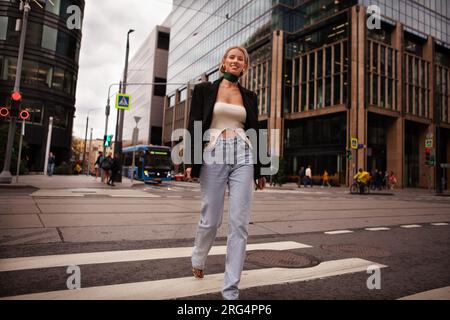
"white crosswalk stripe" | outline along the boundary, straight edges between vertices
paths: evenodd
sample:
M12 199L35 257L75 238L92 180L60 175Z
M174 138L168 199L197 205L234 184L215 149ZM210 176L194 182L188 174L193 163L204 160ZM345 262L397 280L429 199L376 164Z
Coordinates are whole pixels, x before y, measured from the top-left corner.
M188 277L151 281L85 288L74 290L68 290L39 293L5 298L7 300L95 300L159 300L189 297L204 294L220 292L223 281L223 274L208 275L202 280L197 280L192 277ZM272 268L244 271L240 285L240 289L244 289L270 285L307 281L341 275L359 272L366 272L369 267L376 266L381 269L387 266L378 264L363 259L355 258L346 259L323 262L319 265L311 268L301 269L294 269Z
M178 248L166 248L139 250L116 251L87 253L43 256L28 257L5 259L0 259L0 272L11 271L35 269L41 268L64 267L75 265L101 264L108 263L139 261L175 258L191 257L192 247L180 247ZM289 241L287 242L277 242L257 244L247 244L247 251L262 250L290 250L295 249L310 248L310 246L305 244ZM215 246L211 248L210 255L222 255L226 254L226 246Z
M204 294L219 293L222 289L224 273L207 274L203 280L198 280L193 277L185 277L90 287L73 290L65 290L45 292L5 297L0 300L38 300L42 299L73 300L114 300L118 299L131 300L159 300L192 297ZM100 264L190 257L192 247L180 247L178 248L164 248L137 250L117 251L41 256L6 259L0 259L0 272L19 272L24 270ZM299 282L367 271L369 267L385 268L387 266L359 258L348 258L336 260L325 261L316 266L308 268L268 268L243 271L240 289L254 288L264 286ZM290 241L253 244L248 244L247 251L258 250L293 250L313 248L309 245ZM226 255L226 246L213 246L210 255Z

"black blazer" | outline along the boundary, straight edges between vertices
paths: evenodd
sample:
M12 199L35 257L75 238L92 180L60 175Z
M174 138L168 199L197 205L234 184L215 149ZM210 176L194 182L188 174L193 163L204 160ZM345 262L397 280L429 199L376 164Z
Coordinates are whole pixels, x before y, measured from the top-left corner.
M213 111L217 98L220 84L223 79L222 78L212 83L208 82L197 84L194 88L191 105L188 128L191 138L191 151L190 156L187 160L192 166L191 176L196 178L200 177L200 173L202 164L194 164L194 121L202 121L202 137L207 130L210 129L213 115ZM257 146L253 146L257 152L257 160L254 165L254 180L261 178L261 163L259 155L259 134L258 111L258 99L256 93L253 92L243 87L238 83L238 86L241 93L245 108L247 112L247 116L244 130L253 129L258 133L258 141ZM202 151L204 147L207 142L203 142Z

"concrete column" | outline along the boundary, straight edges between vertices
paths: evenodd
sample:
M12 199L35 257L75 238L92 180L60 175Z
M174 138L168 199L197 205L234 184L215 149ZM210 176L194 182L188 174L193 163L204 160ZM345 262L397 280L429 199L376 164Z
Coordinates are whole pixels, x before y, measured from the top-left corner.
M425 134L433 134L433 149L436 150L436 120L434 100L435 92L434 58L434 38L429 35L427 41L423 48L423 58L430 63L429 72L429 76L428 83L430 84L429 109L429 114L428 118L432 119L432 123L427 129ZM420 160L420 170L424 172L425 178L426 178L424 187L428 187L430 182L432 188L435 189L436 174L436 170L441 170L435 168L429 167L425 165L425 140L422 141L422 134L421 136L420 147L420 151L423 155ZM423 182L421 178L421 187Z
M352 138L357 138L360 144L367 145L367 124L368 118L367 111L365 107L365 59L366 37L366 13L363 6L354 6L351 10L351 51L350 49L351 73L350 77L351 81L350 110L347 150L351 147L350 142ZM347 170L348 182L353 182L353 176L359 168L367 169L367 149L363 148L353 152L353 159L347 162Z
M271 69L272 73L271 82L270 116L268 120L269 142L270 150L275 147L274 153L277 155L281 155L282 143L283 142L282 138L283 134L279 134L279 141L271 141L271 137L270 133L272 129L277 129L281 131L283 127L282 125L283 119L283 85L284 81L283 72L283 60L284 32L281 30L274 30L272 37L272 62Z

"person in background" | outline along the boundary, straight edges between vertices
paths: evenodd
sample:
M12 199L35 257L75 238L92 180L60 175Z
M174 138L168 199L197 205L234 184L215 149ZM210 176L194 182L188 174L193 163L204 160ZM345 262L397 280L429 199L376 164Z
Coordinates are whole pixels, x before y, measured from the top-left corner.
M101 164L104 159L103 152L100 151L95 163L96 180L100 175L101 171Z
M311 166L308 166L307 170L306 168L305 177L305 184L304 182L305 189L307 183L310 184L311 188L313 187L313 183L312 174Z
M299 171L298 174L299 178L298 183L298 187L300 188L303 182L305 175L305 168L302 166Z
M56 159L55 155L51 152L49 153L48 164L48 169L47 167L48 175L51 177L53 175L55 166L55 159Z
M329 175L327 171L325 170L323 175L322 178L322 189L326 184L330 189L331 187L331 186L329 182Z

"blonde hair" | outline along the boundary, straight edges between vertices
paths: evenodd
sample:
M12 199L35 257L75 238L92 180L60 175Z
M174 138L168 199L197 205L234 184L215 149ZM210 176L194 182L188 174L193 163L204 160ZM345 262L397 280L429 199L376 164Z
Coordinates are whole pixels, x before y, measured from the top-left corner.
M224 76L223 75L225 72L226 71L223 62L228 56L229 52L234 49L237 49L241 51L244 55L244 61L246 65L240 76L244 76L248 70L250 65L250 59L249 55L247 51L244 47L240 46L232 46L226 50L224 55L221 61L220 60L220 65L219 70L220 76Z

